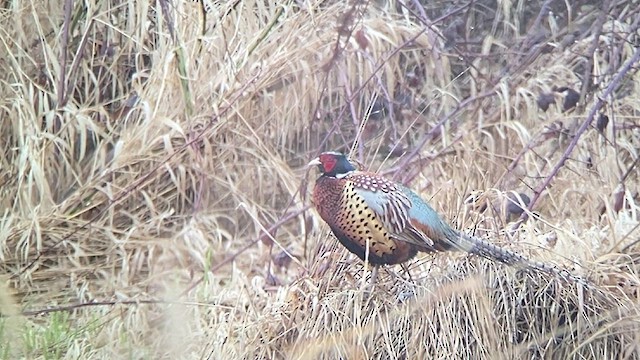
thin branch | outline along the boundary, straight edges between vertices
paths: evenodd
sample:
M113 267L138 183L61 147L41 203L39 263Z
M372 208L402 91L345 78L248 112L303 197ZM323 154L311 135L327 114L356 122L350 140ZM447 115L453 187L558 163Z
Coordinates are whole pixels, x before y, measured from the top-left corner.
M213 273L225 265L235 260L240 255L252 247L259 242L263 241L264 238L272 235L278 228L297 216L310 209L311 205L307 205L302 208L285 215L281 218L269 228L262 235L248 243L232 255L224 259L219 263L210 269L209 272ZM184 296L192 290L204 280L205 276L204 274L179 295Z
M403 49L412 44L430 28L425 27L409 38L390 52L378 65L367 79L363 81L361 86L353 92L354 96L360 93L364 88L377 74L381 70L388 60L399 53ZM322 149L325 145L329 138L338 127L339 125L338 119L341 119L347 108L343 108L341 112L337 116L331 129L327 133L321 142L318 148ZM447 17L451 16L466 9L472 3L467 3L434 20L433 23L436 23ZM433 129L437 129L453 115L456 114L460 107L460 104L457 110L453 113L449 115ZM319 109L322 97L326 91L326 87L323 85L321 95L318 99L316 110ZM420 148L426 144L430 137L426 135L419 147ZM484 94L480 94L473 99L482 98ZM346 100L347 102L354 101L351 98ZM323 81L326 83L327 76ZM318 110L313 113L318 114ZM465 103L464 100L461 104ZM399 167L400 170L403 167Z
M525 49L529 49L535 44L533 44L538 34L538 29L540 29L540 25L544 17L548 16L550 6L553 0L546 0L542 5L538 14L536 18L533 23L529 29L532 29L532 31L528 31L528 35L526 39L522 42L521 52L525 52Z
M637 156L633 164L630 166L622 177L620 181L620 183L624 183L633 170L640 162L640 156Z
M431 30L429 34L429 39L434 42L435 35L446 42L447 38L442 33L442 32L435 29L433 24L439 23L463 10L472 6L473 1L470 1L461 7L454 10L439 17L433 21L431 21L427 18L424 6L420 4L418 0L413 0L414 6L419 10L419 14L409 6L403 2L400 2L400 5L405 8L408 12L414 16L425 26L425 30ZM451 43L451 48L456 57L463 61L468 68L475 70L478 76L488 84L495 85L482 69L478 68L476 64L474 64L474 59L469 59L468 53L461 51L455 43Z
M582 135L589 127L596 115L605 103L605 99L609 98L625 76L640 59L640 48L637 48L634 54L629 61L625 64L608 85L601 97L599 97L596 103L589 112L587 117L575 134L571 142L566 149L562 156L546 179L535 191L528 208L528 211L523 212L514 228L518 227L528 218L529 214L534 208L537 201L543 192L550 184L553 179L564 165L576 146Z
M108 205L96 212L97 213L82 225L76 228L70 233L46 248L39 251L34 259L18 272L11 275L9 279L14 279L22 275L39 261L43 255L50 251L69 239L80 231L85 230L105 213L122 200L135 191L139 190L142 185L150 179L152 175L162 168L173 158L187 149L193 146L193 144L200 141L203 136L218 123L219 119L227 113L240 98L247 96L244 92L257 80L257 76L254 76L240 89L235 94L228 103L228 105L222 108L220 112L212 117L208 124L193 138L181 146L152 169L115 196ZM110 178L111 172L106 172L102 178Z
M58 108L62 108L65 104L66 100L66 85L67 81L66 74L67 50L69 38L69 31L71 20L71 14L73 6L73 0L66 0L64 4L64 20L62 32L62 36L60 46L60 55L59 60L60 76L58 79L58 92L57 94Z
M602 32L604 24L608 16L608 11L611 5L610 1L604 2L600 13L595 24L595 31L592 43L585 56L587 60L587 64L584 69L581 91L580 92L580 100L583 101L593 82L592 76L593 78L594 55L599 46L601 41L600 36Z
M400 164L389 170L389 173L394 173L393 179L395 179L400 170L404 169L408 164L412 162L414 158L420 154L421 150L426 144L431 139L441 130L440 128L451 118L453 117L472 103L494 95L495 95L495 90L489 90L475 96L467 98L460 102L456 108L448 114L443 117L430 131L426 133L410 153L407 154L400 163Z
M160 3L160 8L162 9L163 15L165 19L165 23L167 24L167 28L171 37L172 41L177 45L177 35L175 29L174 22L172 16L172 14L169 8L169 3L168 5L167 0L158 0L159 5Z
M89 35L94 25L94 21L93 18L88 19L89 23L82 38L79 46L76 52L68 74L72 77L80 63L83 58L84 51L88 42L90 35ZM66 96L64 101L66 104Z
M335 44L331 58L320 67L326 73L322 81L322 89L315 105L314 120L318 117L322 100L327 90L326 84L329 76L329 71L333 68L344 48L352 36L355 26L349 26L354 16L357 9L357 3L354 3L349 10L342 15L340 25L337 31L338 35ZM342 108L341 112L336 117L333 122L332 126L319 144L319 148L322 149L339 126L346 111L346 108ZM366 84L371 80L372 76L363 83ZM342 44L343 37L345 37L344 43L344 47ZM378 71L380 69L375 69L374 73ZM348 102L352 102L351 98Z
M150 304L184 305L197 306L211 306L211 303L191 302L185 302L161 300L149 299L143 299L141 300L99 301L94 301L64 305L39 309L22 311L20 315L27 316L35 316L58 312L70 312L81 308L99 306L133 305Z
M634 246L639 243L640 243L640 236L639 238L625 246L620 250L620 253L625 254ZM622 239L611 249L615 249L619 243L623 242L628 236L640 227L640 223L637 223L632 229L628 231L626 235L622 237Z

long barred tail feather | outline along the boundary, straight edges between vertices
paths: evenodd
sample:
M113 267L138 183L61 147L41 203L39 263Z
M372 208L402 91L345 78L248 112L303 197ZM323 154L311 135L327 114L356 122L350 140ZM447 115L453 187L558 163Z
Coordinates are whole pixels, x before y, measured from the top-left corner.
M587 279L572 273L568 270L553 264L532 260L514 251L500 247L482 239L465 234L461 232L455 231L455 235L456 239L452 241L458 249L480 256L493 261L498 261L510 266L528 268L556 276L568 282L583 286L592 289L596 289L596 286Z

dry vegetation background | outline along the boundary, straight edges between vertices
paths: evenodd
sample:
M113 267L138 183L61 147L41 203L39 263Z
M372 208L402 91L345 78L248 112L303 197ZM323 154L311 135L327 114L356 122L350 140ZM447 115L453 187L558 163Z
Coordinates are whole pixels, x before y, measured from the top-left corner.
M219 2L95 0L61 1L2 1L0 12L0 193L0 358L256 359L585 358L640 358L640 319L637 290L640 255L640 186L638 181L640 137L639 39L640 5L637 1L415 1L223 1ZM317 174L303 166L322 150L350 151L363 165L411 185L456 226L540 260L556 263L592 280L599 291L461 254L423 254L407 266L382 269L374 294L364 292L369 269L342 248L310 209L309 190ZM522 217L508 201L512 190L532 199Z

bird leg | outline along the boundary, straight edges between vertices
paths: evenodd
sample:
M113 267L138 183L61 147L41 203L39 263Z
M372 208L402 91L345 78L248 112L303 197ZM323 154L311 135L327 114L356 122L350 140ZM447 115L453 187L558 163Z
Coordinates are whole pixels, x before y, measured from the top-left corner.
M374 264L371 272L370 285L370 290L373 294L374 286L375 288L375 283L377 279L379 267L375 265Z
M412 278L411 273L408 266L404 263L400 263L401 267L404 271L408 278L408 280L410 283L414 283L413 279Z
M374 288L378 273L378 266L370 263L369 262L370 248L369 238L366 242L365 255L365 264L370 264L370 266L372 266L370 282L368 292L373 293Z

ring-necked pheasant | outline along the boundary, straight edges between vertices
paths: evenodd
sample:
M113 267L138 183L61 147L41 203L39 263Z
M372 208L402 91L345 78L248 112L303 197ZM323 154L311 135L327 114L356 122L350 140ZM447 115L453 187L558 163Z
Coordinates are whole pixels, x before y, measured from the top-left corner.
M507 264L529 268L556 275L570 281L586 285L586 280L554 265L533 261L518 253L499 247L481 239L467 235L450 227L429 204L414 192L406 187L370 172L358 171L344 154L336 152L324 152L317 158L311 161L308 166L317 165L321 173L313 190L313 202L323 220L327 223L338 240L350 251L374 266L373 279L378 265L387 265L403 263L411 259L419 252L429 252L455 250L464 251Z

